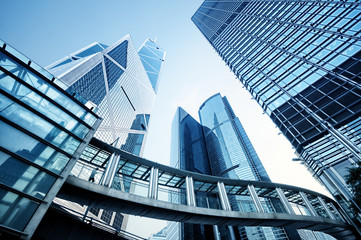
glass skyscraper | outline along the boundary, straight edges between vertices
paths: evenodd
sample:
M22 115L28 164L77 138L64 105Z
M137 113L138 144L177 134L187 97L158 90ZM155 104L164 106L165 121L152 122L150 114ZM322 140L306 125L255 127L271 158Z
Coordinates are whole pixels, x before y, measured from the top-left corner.
M129 35L128 35L111 46L107 46L99 43L94 43L54 63L47 67L51 72L62 80L69 86L68 92L75 92L87 98L98 107L97 114L103 118L102 124L96 132L95 137L107 143L111 144L118 138L117 147L134 154L141 155L143 151L145 139L147 134L150 115L152 110L159 82L159 74L164 61L165 51L163 50L150 39L146 40L138 52L136 50Z
M299 157L311 172L320 180L347 211L353 195L346 183L347 172L361 160L361 120L360 116L361 104L360 72L361 68L360 57L361 4L357 1L250 1L237 0L233 1L205 1L191 18L194 23L234 73L240 81L293 145Z
M116 147L136 155L142 155L149 126L149 122L159 83L159 77L165 56L165 51L148 38L137 52L129 34L110 46L95 42L46 67L68 85L67 91L71 93L75 92L89 99L97 108L97 114L104 119L93 137L110 144L116 144ZM88 206L80 206L67 203L57 198L56 202L62 205L68 205L80 212L90 211L97 218L120 229L124 229L127 224L128 216L120 213L96 209L87 209ZM132 181L128 180L123 182L129 192L131 188ZM116 227L113 223L114 218L119 218ZM107 168L118 167L109 165Z
M211 168L209 164L207 151L203 133L202 125L197 121L182 108L178 107L172 123L171 136L171 152L170 165L177 168L209 175L211 175ZM184 223L168 222L167 240L188 239L194 239L205 240L213 238L213 231L211 226L197 225Z
M250 141L239 120L235 115L226 97L223 97L219 94L215 94L203 103L199 110L200 123L197 121L184 110L179 107L176 113L172 124L171 157L171 166L200 173L228 178L247 180L266 181L270 180ZM233 239L233 237L244 239L288 239L285 230L281 228L257 227L238 227L208 226L174 223L170 223L168 227L168 239L215 239L219 236L223 239ZM251 207L251 199L236 199L236 197L230 197L230 202L233 209L238 209L241 211L247 211ZM267 207L272 207L270 202L262 202ZM209 203L198 202L196 206L202 206ZM241 200L244 203L242 207L247 209L239 209Z

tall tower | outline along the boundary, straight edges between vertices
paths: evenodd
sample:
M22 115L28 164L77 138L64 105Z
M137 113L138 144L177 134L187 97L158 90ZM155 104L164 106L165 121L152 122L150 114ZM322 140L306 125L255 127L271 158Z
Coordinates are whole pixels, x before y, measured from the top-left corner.
M199 110L199 114L200 122L203 127L205 140L207 145L207 149L212 169L212 174L218 176L229 178L247 180L266 181L270 181L268 176L250 141L239 120L235 115L226 97L222 97L219 93L212 96L203 103Z
M222 97L219 93L210 97L200 106L199 113L200 122L203 127L204 137L206 143L212 175L228 178L245 180L266 181L270 182L270 179L239 120L235 115L226 97ZM238 227L238 231L241 238L254 239L288 239L284 229L280 228L258 227ZM237 203L237 199L230 198L231 205L235 209L241 208ZM242 208L248 208L247 204L243 204ZM243 202L247 202L251 199L242 199ZM272 203L265 203L266 206Z
M202 104L199 110L200 123L187 113L186 111L179 107L175 115L172 125L171 150L171 165L185 170L206 174L228 178L247 180L266 181L270 181L268 176L251 143L239 120L235 115L226 97L222 97L219 93L212 96ZM243 239L287 239L287 235L284 229L280 228L258 227L242 227L208 226L174 223L168 225L168 239L219 239L233 239L236 237ZM237 209L241 211L247 211L252 208L249 204L252 199L230 197L230 202L233 209ZM264 206L272 206L271 202L264 202ZM200 203L196 204L202 207L205 203ZM244 202L241 207L238 202ZM293 229L297 235L297 231Z
M222 1L205 1L191 18L194 23L242 83L295 148L300 159L316 178L322 182L347 212L353 196L346 183L347 171L361 161L361 135L359 130L361 123L361 93L360 80L361 62L360 23L361 5L358 1L249 1L238 0L226 2Z
M204 174L211 175L211 168L209 164L207 150L203 132L202 125L182 108L178 107L172 123L171 136L171 152L170 163L172 167ZM211 239L213 235L213 231L211 226L172 222L169 222L167 229L167 240L189 239L206 240Z
M117 142L117 147L134 154L138 155L142 155L145 139L147 135L150 115L152 110L159 82L159 75L165 56L165 52L150 39L146 40L138 52L136 50L129 35L128 35L111 46L107 46L99 43L94 43L48 66L49 71L56 75L68 85L67 91L71 93L76 92L88 99L98 106L98 114L103 118L103 122L97 131L95 137L109 144L120 138Z
M149 122L159 83L159 75L164 61L165 51L148 38L137 52L130 36L128 35L110 46L99 43L93 43L48 66L49 71L61 79L68 86L64 87L68 93L76 93L91 101L97 108L97 114L103 119L101 124L93 136L109 144L115 143L116 147L136 155L142 155L149 126ZM89 212L97 219L120 230L126 228L129 216L118 212L107 211L79 205L56 199L57 203L63 205L68 205L73 209L81 213ZM123 182L129 192L133 182L128 179ZM110 164L106 166L106 171L111 171L119 166Z

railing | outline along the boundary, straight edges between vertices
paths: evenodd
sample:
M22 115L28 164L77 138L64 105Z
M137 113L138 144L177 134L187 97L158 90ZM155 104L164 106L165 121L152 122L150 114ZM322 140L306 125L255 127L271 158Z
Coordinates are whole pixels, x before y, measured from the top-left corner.
M88 181L91 174L95 171L94 183L134 195L140 196L159 201L199 208L217 209L227 211L246 213L259 213L263 216L267 214L278 214L295 216L300 215L304 216L311 222L318 218L320 222L328 222L324 218L342 226L349 225L349 220L335 201L323 195L313 191L293 186L268 182L249 181L229 179L195 173L165 166L130 154L92 139L92 144L96 144L102 154L103 162L96 161L97 155L87 157L88 161L81 157L71 173L76 177ZM108 156L104 158L104 152L107 152ZM107 167L112 165L114 169Z
M120 229L117 229L110 225L102 221L100 221L92 217L87 216L82 213L78 212L73 209L68 208L64 206L56 205L58 204L53 204L52 207L58 211L60 211L66 213L71 213L73 217L77 219L77 220L88 224L105 231L119 236L129 240L147 240L144 238L140 237L136 235Z
M234 180L204 175L172 168L155 163L121 151L116 149L113 154L118 155L118 161L114 176L108 175L111 179L109 187L121 191L141 196L177 204L206 208L219 209L230 211L265 213L282 213L327 218L340 221L347 222L336 202L325 196L309 190L287 185L265 182ZM79 160L73 170L72 175L88 181L93 171L97 171L94 175L94 183L102 185L107 182L105 174L107 170L108 163L103 167L84 160Z

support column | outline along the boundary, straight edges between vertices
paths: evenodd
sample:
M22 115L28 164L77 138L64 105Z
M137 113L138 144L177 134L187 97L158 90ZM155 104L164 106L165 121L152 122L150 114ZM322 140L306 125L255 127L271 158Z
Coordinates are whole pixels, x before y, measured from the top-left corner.
M157 199L158 191L158 172L159 172L158 168L152 167L150 172L148 194L148 198Z
M104 177L102 179L101 185L103 185L107 187L111 187L112 184L117 170L118 162L119 164L120 155L113 153L110 158L104 173Z
M282 204L286 210L288 214L295 214L295 213L291 205L288 201L287 197L284 194L284 193L281 188L276 188L276 191Z
M187 205L190 206L196 207L195 195L194 191L193 178L190 176L186 176L186 187Z
M328 215L331 219L336 220L335 216L334 215L328 207L327 205L322 198L318 196L319 197L317 197L320 203L325 210Z
M105 186L107 187L111 187L112 184L115 176L120 157L120 155L115 153L112 153L112 155L110 157L106 168L100 184ZM110 145L115 146L116 146L119 140L119 138L118 138Z
M223 210L230 211L232 210L230 205L228 197L226 192L225 187L223 182L217 182L217 185L220 199L222 207Z
M256 208L257 212L262 213L264 213L264 210L260 200L255 189L253 185L248 185L247 187L250 194L252 200Z
M308 199L305 193L303 192L299 192L300 195L302 199L306 205L307 208L310 212L311 216L315 216L317 217L318 215L316 211L313 207L309 200Z

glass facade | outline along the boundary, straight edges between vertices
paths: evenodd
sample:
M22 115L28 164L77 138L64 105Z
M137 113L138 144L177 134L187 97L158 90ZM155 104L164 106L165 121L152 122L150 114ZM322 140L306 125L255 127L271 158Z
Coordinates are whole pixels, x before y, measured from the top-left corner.
M330 191L346 210L352 195L345 182L345 174L348 168L352 168L361 158L360 146L361 147L359 127L360 123L361 100L360 73L361 65L360 61L361 51L360 34L361 26L360 22L361 4L356 1L250 1L236 0L238 1L205 1L191 19L246 88L292 144L307 167Z
M235 179L263 181L270 181L270 180L248 137L239 120L235 115L226 97L223 97L219 94L215 94L205 101L201 106L199 110L199 116L204 132L204 136L207 147L210 165L212 169L212 175ZM258 227L238 227L234 232L240 236L250 239L288 239L284 230L280 228ZM240 211L251 212L255 211L254 205L246 203L252 203L251 198L236 196L229 196L231 207ZM263 205L272 207L272 203L263 199L262 200ZM243 202L242 207L237 203Z
M109 47L98 43L94 43L49 66L49 70L55 74L69 86L67 90L69 93L76 92L81 95L85 96L96 105L98 109L97 114L103 118L102 124L96 132L95 137L109 144L113 143L118 139L116 147L137 155L141 155L144 147L144 143L147 133L149 120L156 94L155 90L158 85L158 78L159 72L164 60L165 52L150 40L146 41L137 53L129 35ZM151 77L150 68L154 68L157 73L156 81Z
M205 139L212 169L212 174L218 176L237 179L247 180L270 181L268 176L253 147L244 130L239 120L235 115L226 98L221 96L220 94L216 94L203 103L199 111L200 122L203 126Z
M165 51L155 44L155 42L149 39L143 44L143 45L138 52L139 56L144 67L146 71L154 91L157 93L159 84L159 76L161 71L162 65L163 60L164 62L165 55Z
M235 115L226 97L223 97L219 94L215 94L203 103L200 108L199 113L200 123L191 116L183 109L178 107L172 124L171 153L171 166L186 170L204 174L234 179L265 181L270 181L268 176L250 141L239 120ZM285 230L281 228L257 227L240 227L208 226L178 223L171 222L168 226L168 231L171 235L168 239L213 239L217 235L224 239L232 239L232 235L235 237L251 239L288 239ZM233 210L248 212L255 212L256 210L250 197L229 195L229 200ZM218 196L211 193L203 193L195 191L196 205L211 208L221 208ZM273 209L274 203L261 197L261 201L266 211L268 208ZM195 189L207 187L194 181ZM210 190L212 186L208 186Z
M82 104L86 101L81 102L64 91L64 85L58 80L39 66L4 42L0 41L0 127L1 131L0 138L0 223L1 227L12 233L26 234L31 235L40 221L46 210L72 168L80 154L98 126L100 121L98 116Z
M211 175L211 168L209 164L207 151L202 129L202 125L197 121L182 108L178 107L172 123L171 144L171 166L177 168L204 174ZM170 240L185 239L209 239L209 237L213 237L213 233L212 226L198 225L186 223L168 222L168 234L167 238ZM198 202L197 206L202 206L202 202ZM179 196L171 196L169 196L175 198ZM199 193L204 195L203 193Z
M156 89L158 85L158 76L165 57L165 53L162 49L149 39L145 42L137 53L129 34L122 39L110 46L94 43L49 66L49 70L55 74L68 85L67 91L70 93L75 92L86 97L97 106L97 114L104 119L93 137L130 153L140 156L142 155L149 126L149 121L156 95ZM116 189L122 186L129 192L133 187L134 183L132 178L120 179L116 177L110 185ZM120 166L110 165L103 166L109 171ZM100 219L107 223L109 219L109 214ZM151 77L155 71L157 74L157 78ZM91 147L88 146L85 152L91 151ZM126 226L125 222L117 226ZM123 222L123 218L118 220ZM98 182L99 178L94 180Z

